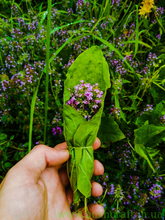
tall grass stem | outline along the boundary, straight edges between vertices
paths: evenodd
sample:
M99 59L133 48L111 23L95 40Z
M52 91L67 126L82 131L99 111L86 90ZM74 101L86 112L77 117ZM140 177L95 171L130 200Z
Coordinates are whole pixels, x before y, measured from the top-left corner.
M46 80L45 97L45 115L44 132L44 144L46 144L46 135L47 121L47 117L48 101L48 96L49 80L49 66L50 62L49 60L50 50L49 52L50 48L50 34L51 18L51 0L48 0L48 9L47 26L47 41L46 45L47 43L46 50Z

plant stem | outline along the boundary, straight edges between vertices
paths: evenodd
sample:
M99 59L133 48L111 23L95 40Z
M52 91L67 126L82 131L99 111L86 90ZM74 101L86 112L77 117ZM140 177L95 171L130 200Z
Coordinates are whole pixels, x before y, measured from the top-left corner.
M74 207L74 211L76 212L78 208L77 202Z
M50 64L49 58L50 50L49 52L50 48L50 34L51 18L51 0L48 0L48 9L47 26L47 38L46 55L46 80L45 97L45 116L44 133L44 144L46 144L46 135L47 121L47 117L48 101L48 94L49 78L49 62Z

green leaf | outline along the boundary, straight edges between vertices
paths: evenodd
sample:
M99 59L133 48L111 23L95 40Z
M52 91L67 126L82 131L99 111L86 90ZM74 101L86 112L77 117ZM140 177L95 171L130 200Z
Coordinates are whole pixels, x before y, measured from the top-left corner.
M126 138L122 131L119 128L118 124L111 118L106 117L102 117L101 119L101 123L98 133L98 137L101 141L103 143L109 143L109 142L113 143L121 140L125 138Z
M111 145L108 144L101 144L101 148L107 148ZM98 139L102 140L100 138ZM97 134L97 136L98 136L98 135ZM103 141L101 141L101 142L102 142Z
M151 116L147 114L142 114L141 116L136 119L135 124L139 127L141 127L147 119L148 120L150 121L151 117Z
M147 29L149 24L149 20L148 19L144 19L143 23L145 28Z
M146 121L144 125L138 129L134 130L135 136L135 142L133 143L138 144L142 144L144 145L153 137L157 138L156 137L154 137L165 130L165 127L150 125L148 125L148 121Z
M42 2L39 8L39 13L41 13L42 9L43 2Z
M7 115L3 115L2 117L2 121L5 122L6 122L6 121L8 117Z
M14 158L17 162L18 161L21 159L18 151L14 154Z
M14 135L13 134L10 138L10 140L13 140L14 139Z
M68 146L73 146L73 137L75 133L75 132L82 122L86 121L85 120L82 115L79 114L75 109L68 105L64 105L63 108L63 117L65 118L64 123L64 133L65 139L67 143Z
M4 167L8 168L13 166L12 163L8 162L5 162L4 165Z
M7 135L4 133L0 133L0 143L5 142L3 141L7 140Z
M122 84L128 83L132 83L133 82L123 79L122 80Z
M149 147L146 147L147 143L154 139L156 140L156 142L160 141L160 139L161 137L161 141L162 141L164 134L159 138L158 135L164 131L165 131L165 127L151 125L147 124L150 122L146 121L144 125L138 129L134 130L135 136L134 143L136 152L141 156L146 159L149 165L154 172L155 172L153 165L154 167L154 165L152 157L153 157L160 151L155 151L155 149L150 147L154 145L150 145Z
M163 109L163 105L161 101L159 104L157 104L154 110L153 112L152 110L152 120L154 120L161 117Z

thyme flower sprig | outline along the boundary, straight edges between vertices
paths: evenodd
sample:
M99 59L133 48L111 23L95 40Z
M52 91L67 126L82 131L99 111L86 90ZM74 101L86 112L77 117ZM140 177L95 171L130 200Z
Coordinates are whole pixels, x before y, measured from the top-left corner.
M88 121L97 113L101 106L103 91L100 91L97 83L94 85L93 86L89 83L84 84L84 82L83 80L79 81L83 84L79 85L79 84L74 87L74 89L69 89L71 92L71 97L69 101L65 104L72 106L73 107L83 115L85 119L89 120Z

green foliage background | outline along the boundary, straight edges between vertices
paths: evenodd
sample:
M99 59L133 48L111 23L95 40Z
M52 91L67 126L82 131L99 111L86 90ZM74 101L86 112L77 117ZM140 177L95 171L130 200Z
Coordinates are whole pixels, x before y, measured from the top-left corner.
M93 177L94 180L100 182L104 187L104 194L99 198L91 198L91 200L103 205L108 212L115 210L125 211L130 210L137 212L163 211L165 203L164 195L158 198L152 199L150 191L152 184L158 184L165 188L164 180L164 162L165 122L164 118L165 112L165 77L164 73L165 61L165 46L164 42L165 32L164 14L157 17L156 23L152 23L155 18L154 9L147 19L139 17L138 10L141 5L141 1L126 1L121 3L119 7L113 8L110 1L89 1L92 7L86 9L85 13L78 13L75 0L72 6L73 12L72 16L67 17L66 9L69 7L67 1L52 1L52 9L56 8L61 12L51 19L51 27L47 19L55 12L48 9L47 2L35 1L31 3L27 1L0 1L2 9L0 13L0 66L1 90L9 83L13 87L2 92L0 99L1 122L0 133L0 178L3 179L9 169L20 160L36 145L36 141L52 147L65 141L64 132L53 135L52 130L53 126L63 127L63 121L52 123L57 112L62 115L63 109L63 89L69 67L80 54L88 48L96 45L100 47L108 63L112 86L107 91L101 122L97 137L101 140L101 148L94 153L94 157L102 162L105 168L105 174L101 177ZM18 19L12 16L11 4L17 6L21 13L20 17L29 25L38 18L39 24L33 32L21 26L22 35L17 33L17 37L13 37L13 29L20 29ZM27 71L24 65L29 63L34 67L34 62L44 61L43 71L37 66L38 79L34 70L29 70L36 80L29 84L26 78ZM17 73L23 73L18 78L26 83L26 91L22 91L20 87L10 78ZM110 194L113 183L117 193L121 187L125 193L122 201L122 194ZM11 61L17 68L6 68L8 55L13 57ZM157 7L164 7L164 1L158 0L154 2ZM42 37L36 40L36 35L43 29ZM19 44L21 48L21 54L14 49ZM101 25L105 25L108 21L108 27L103 29ZM66 30L66 36L60 31ZM80 49L76 49L76 44L80 45ZM150 55L158 57L149 59ZM146 194L149 199L146 204ZM81 20L82 16L87 23ZM9 18L8 22L3 20ZM129 206L125 203L129 201ZM27 13L29 8L31 12ZM87 38L82 40L83 36ZM61 79L62 90L60 86ZM161 36L160 40L157 35Z

